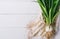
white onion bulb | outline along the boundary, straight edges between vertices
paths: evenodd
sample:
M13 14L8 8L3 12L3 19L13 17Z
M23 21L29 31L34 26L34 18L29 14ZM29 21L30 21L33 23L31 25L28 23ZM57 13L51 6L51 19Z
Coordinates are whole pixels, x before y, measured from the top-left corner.
M53 30L54 29L50 26L46 26L46 32L49 32Z

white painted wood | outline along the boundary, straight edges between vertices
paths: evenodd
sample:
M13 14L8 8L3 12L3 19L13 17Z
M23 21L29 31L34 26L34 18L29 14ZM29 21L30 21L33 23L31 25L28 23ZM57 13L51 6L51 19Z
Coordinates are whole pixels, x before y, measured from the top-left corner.
M30 13L33 14L40 13L41 11L39 7L37 6L39 6L38 3L34 2L22 2L17 0L15 1L9 0L11 1L0 1L0 14L27 14L25 13L30 14Z
M38 1L36 0L0 0L0 1L4 1L5 3L5 1L10 2L15 2L13 1L22 2L27 2Z
M0 39L27 39L27 32L25 28L0 28Z
M26 28L23 27L26 27L28 23L32 20L36 18L36 17L40 12L40 10L38 6L37 7L38 4L34 2L31 1L33 0L0 0L0 39L27 39L27 32ZM39 10L38 11L38 9L39 9Z
M3 27L19 27L17 28L22 27L26 27L29 22L37 17L37 15L0 15L0 28Z

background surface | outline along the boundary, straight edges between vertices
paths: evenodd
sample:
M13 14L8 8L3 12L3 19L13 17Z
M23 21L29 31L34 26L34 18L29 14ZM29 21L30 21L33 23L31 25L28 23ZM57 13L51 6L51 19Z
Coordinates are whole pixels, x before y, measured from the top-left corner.
M27 39L27 32L26 25L32 20L36 19L37 17L41 12L40 8L37 2L33 2L37 0L0 0L0 39ZM60 33L59 35L60 32L58 32L57 37L56 35L56 39L60 39ZM60 21L60 18L58 18L59 19ZM59 24L60 26L60 23Z

